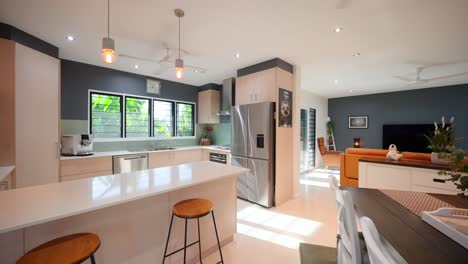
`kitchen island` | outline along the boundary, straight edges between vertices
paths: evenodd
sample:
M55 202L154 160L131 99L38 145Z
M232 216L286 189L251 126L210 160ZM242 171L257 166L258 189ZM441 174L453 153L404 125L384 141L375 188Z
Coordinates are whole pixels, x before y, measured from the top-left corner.
M97 263L156 263L162 260L171 213L172 205L182 200L196 197L209 199L213 202L221 243L225 244L230 242L236 230L236 175L243 173L246 169L205 161L128 173L97 177L11 190L0 193L0 263L13 263L24 253L38 245L57 237L79 232L93 232L100 236L102 243L96 255ZM208 217L200 219L203 256L216 250L216 240L212 220ZM183 244L183 220L175 218L169 250L179 249ZM189 221L189 243L196 240L196 221ZM198 247L193 247L188 250L188 259L197 257ZM180 255L174 255L174 259L180 260Z

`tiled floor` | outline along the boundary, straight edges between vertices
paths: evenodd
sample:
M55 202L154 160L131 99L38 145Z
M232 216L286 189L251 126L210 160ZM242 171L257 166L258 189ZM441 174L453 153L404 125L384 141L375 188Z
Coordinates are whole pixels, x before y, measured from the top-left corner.
M300 242L322 245L332 247L336 246L337 221L334 196L328 186L328 175L332 174L339 179L339 172L318 169L301 176L301 192L300 196L285 203L278 207L268 210L241 200L238 203L238 231L235 241L222 248L226 264L245 263L267 263L271 264L278 263L299 263L299 256L298 247ZM218 252L207 257L203 263L216 263L219 259Z

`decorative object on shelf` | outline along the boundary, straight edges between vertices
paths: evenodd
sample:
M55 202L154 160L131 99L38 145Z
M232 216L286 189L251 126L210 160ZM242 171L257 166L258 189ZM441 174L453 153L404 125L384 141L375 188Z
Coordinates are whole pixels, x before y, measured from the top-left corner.
M327 141L328 152L329 151L335 151L336 149L334 135L334 126L335 128L333 121L332 122L329 116L326 123Z
M438 125L435 121L434 123L435 129L434 134L430 135L425 135L426 139L427 139L429 144L428 148L432 151L431 155L431 159L432 163L439 164L449 164L450 160L447 157L446 153L451 153L454 149L454 145L455 141L453 133L453 130L455 126L454 120L453 116L450 120L450 123L448 124L445 123L445 118L443 117L441 118L442 124Z
M350 116L349 119L349 128L352 129L367 129L368 127L368 116Z
M395 161L399 161L404 156L398 152L397 147L395 144L391 144L389 147L389 150L386 156L388 160Z
M107 37L104 37L102 41L103 45L102 50L102 57L103 61L107 64L113 64L115 61L115 41L111 38L110 37L110 0L108 0L107 3L108 4L107 9Z
M281 88L279 88L279 98L280 106L279 123L279 127L292 127L292 113L293 109L292 100L292 92Z
M213 131L213 127L208 126L204 128L204 131L202 136L200 140L200 145L206 146L207 145L212 145L213 143L211 136L211 132Z
M466 151L460 150L455 150L451 153L447 153L441 154L441 158L443 158L449 161L450 170L442 170L437 173L440 175L445 176L449 178L448 181L452 181L457 188L461 191L459 194L461 196L468 199L468 164L465 160Z
M354 138L353 141L353 147L356 148L360 148L361 146L361 142L360 138Z

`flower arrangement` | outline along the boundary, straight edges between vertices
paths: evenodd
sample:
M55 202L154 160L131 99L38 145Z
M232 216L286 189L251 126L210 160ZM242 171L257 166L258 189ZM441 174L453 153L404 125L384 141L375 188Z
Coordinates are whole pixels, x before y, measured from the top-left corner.
M449 159L450 163L451 170L443 170L438 172L438 174L444 176L449 177L448 180L453 182L457 188L461 191L460 195L468 199L468 163L464 161L465 156L466 152L461 150L456 150L449 154L445 154L444 156Z
M441 117L442 124L438 125L435 121L434 123L435 129L434 134L430 135L425 135L425 136L429 143L428 148L432 150L432 154L431 158L433 163L447 164L450 162L447 160L442 158L439 154L444 153L450 153L454 150L455 138L454 140L453 130L455 126L454 120L453 116L448 124L445 123L445 117Z
M210 135L213 130L213 127L208 126L204 128L204 131L200 140L200 145L212 145L213 143Z

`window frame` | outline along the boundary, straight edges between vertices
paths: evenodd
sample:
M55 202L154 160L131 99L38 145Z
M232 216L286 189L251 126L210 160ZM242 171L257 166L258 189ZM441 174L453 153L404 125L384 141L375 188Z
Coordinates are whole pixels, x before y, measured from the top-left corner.
M88 130L89 134L92 134L92 98L93 94L109 96L115 96L120 97L120 138L124 138L124 128L125 126L124 121L125 121L123 108L125 103L124 100L125 100L123 95L104 91L103 92L99 91L90 90L89 92L88 99ZM98 138L101 139L107 139L105 138ZM109 139L114 139L112 138L106 138Z
M88 92L88 134L92 132L91 110L92 104L91 102L92 98L92 94L108 95L121 97L121 104L120 108L121 116L121 136L118 138L94 138L94 142L109 142L132 141L141 141L164 140L191 139L195 139L197 136L196 122L197 118L197 102L194 102L156 97L143 96L131 94L120 93L89 89ZM126 110L126 97L142 99L149 99L151 104L150 111L150 137L126 137ZM173 105L173 136L169 137L154 137L154 101L160 101L171 102ZM192 122L193 136L177 136L177 103L189 104L193 106Z
M125 116L124 121L125 119L124 134L125 136L121 138L133 138L137 139L142 138L152 137L152 120L153 114L151 105L153 101L151 98L141 97L130 95L123 95L125 102L125 110L124 112ZM127 114L126 110L127 98L135 99L146 100L148 101L149 119L149 135L146 137L128 137L127 134L127 128L126 126L127 120L126 116Z
M175 114L174 112L175 120L174 124L175 122L174 128L175 132L174 133L174 137L178 138L189 137L194 137L196 134L195 123L196 117L195 119L196 110L196 106L194 103L184 102L179 102L181 101L174 103L175 107ZM192 126L193 136L178 136L177 126L178 122L177 117L178 117L177 113L179 104L193 105L192 106Z

